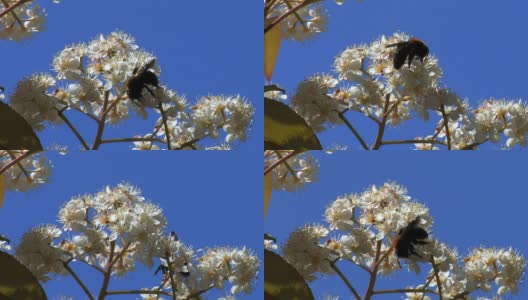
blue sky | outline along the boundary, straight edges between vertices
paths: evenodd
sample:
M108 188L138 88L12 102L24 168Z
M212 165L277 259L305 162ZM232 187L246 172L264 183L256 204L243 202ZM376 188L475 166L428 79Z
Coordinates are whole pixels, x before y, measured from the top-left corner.
M454 0L434 1L406 0L397 1L385 0L365 0L360 3L352 0L347 0L343 6L337 6L331 1L326 1L325 6L330 12L328 31L305 43L289 41L283 43L272 80L285 88L291 97L300 82L307 76L320 72L332 72L334 57L349 46L361 43L369 43L383 34L390 35L399 30L422 39L428 44L432 54L438 57L440 65L444 71L443 82L462 98L469 98L473 107L485 99L492 97L498 98L527 99L525 70L528 66L528 61L524 59L528 43L526 39L527 29L523 22L528 6L526 1L503 1L499 3L492 1L458 1ZM349 145L349 149L356 150L361 148L351 133L344 125L318 135L324 147L336 143ZM432 132L432 124L420 121L406 123L401 127L390 129L386 132L387 139L410 138ZM373 122L362 122L363 118L360 114L346 114L354 125L367 139L368 143L372 143L375 136ZM409 149L408 145L401 146L387 146L386 149ZM491 144L484 149L499 149L498 145Z
M432 229L434 236L451 246L457 248L462 255L468 254L467 249L481 246L490 247L512 247L519 250L528 258L528 245L524 232L528 225L526 214L528 207L525 197L526 191L526 180L525 171L528 166L528 161L522 153L514 152L445 153L419 152L400 152L396 155L388 153L360 153L340 152L330 155L319 152L314 154L320 163L319 181L309 185L299 191L292 193L273 191L264 229L268 233L277 237L280 242L284 243L290 233L298 226L315 222L325 224L323 215L326 207L340 195L362 192L372 184L380 185L391 179L408 188L410 196L429 207L434 223ZM333 276L311 284L316 296L322 296L326 292L344 296L340 299L352 299L350 293L337 277ZM380 288L396 288L422 281L425 275L418 276L402 271L378 282ZM363 292L367 284L363 271L344 263L339 266L357 288ZM521 291L514 299L528 299L528 285L526 281L521 287ZM394 295L375 299L402 299Z
M161 206L168 221L168 230L174 230L182 241L197 249L216 246L246 246L254 250L262 260L262 222L262 204L261 155L250 157L231 152L183 152L177 155L166 152L101 152L75 153L65 156L48 153L53 165L51 182L27 193L8 192L0 212L0 222L1 234L13 239L14 245L18 244L21 235L31 227L45 223L58 224L58 211L63 203L69 201L71 197L80 194L97 192L106 185L115 185L123 181L127 181L142 188L144 197ZM70 277L59 277L43 285L50 299L55 299L59 296L72 296L76 299L84 299L82 291ZM114 281L113 289L152 287L160 276L153 277L154 270L146 270L141 266L138 271L130 273L127 277ZM83 268L79 268L76 264L82 278L88 278L89 286L100 287L97 274ZM241 299L261 299L263 274L261 269L254 293ZM113 296L117 299L136 299L125 296L121 297ZM222 292L211 295L226 295Z
M249 99L257 110L252 131L248 142L238 145L238 149L262 149L261 77L259 71L262 65L262 49L261 22L254 21L262 16L260 2L240 0L234 1L159 1L153 2L117 0L113 1L97 0L85 2L66 1L54 6L50 0L38 0L39 4L47 9L48 14L46 30L21 43L2 41L2 73L0 77L0 85L6 87L6 95L11 94L20 79L35 72L49 72L54 55L71 43L90 41L99 34L108 34L118 28L134 36L139 46L155 54L162 71L160 78L162 82L194 102L196 97L212 94L239 94ZM75 136L64 125L39 133L44 145L55 143L74 145L71 149L79 149ZM139 118L135 118L108 131L111 137L120 137L149 132L154 120L143 121ZM93 139L94 127L82 116L72 113L74 122L79 125L81 132ZM114 145L108 144L101 149L128 149L130 145L120 144Z

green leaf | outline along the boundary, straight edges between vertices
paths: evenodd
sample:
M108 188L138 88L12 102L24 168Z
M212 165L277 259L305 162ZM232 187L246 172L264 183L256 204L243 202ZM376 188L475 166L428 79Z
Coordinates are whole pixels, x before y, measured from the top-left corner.
M0 101L0 149L7 150L43 150L41 143L34 131L27 121L8 105Z
M265 250L264 265L265 263L264 286L265 300L313 300L314 298L312 292L303 278L297 271L295 268L288 263L279 255L269 250Z
M2 266L0 270L0 299L25 300L47 300L47 297L42 287L32 273L28 269L12 256L4 252L0 252L0 266Z
M265 97L264 140L265 150L322 150L322 147L317 137L311 127L307 124L305 120L286 105L278 101L271 99Z

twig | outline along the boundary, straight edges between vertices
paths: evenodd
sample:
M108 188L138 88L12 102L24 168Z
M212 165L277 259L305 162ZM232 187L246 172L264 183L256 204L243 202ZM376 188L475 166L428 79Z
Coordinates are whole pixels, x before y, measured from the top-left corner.
M445 143L441 141L435 140L389 140L385 141L382 141L381 145L385 145L404 144L436 144L445 145Z
M165 295L170 296L170 293L164 291L154 290L117 290L113 291L109 291L105 294L109 296L114 295L137 294L142 294L161 295Z
M339 276L344 282L354 295L357 300L361 300L361 296L359 294L339 268L336 266L335 262L328 259L327 259L330 264L330 265Z
M24 31L26 31L26 27L25 27L23 22L22 21L14 11L11 11L11 13L13 17L22 29ZM3 0L1 0L5 7L8 7L8 5L7 1Z
M0 169L0 175L6 172L8 169L22 160L35 152L37 151L30 150L25 151L23 154L12 160Z
M148 138L142 137L136 137L132 138L123 138L105 139L101 140L101 144L110 143L130 142L144 141L153 142L157 142L164 143L164 141L160 139L152 137Z
M287 161L285 161L284 164L290 173L292 177L293 176L295 180L299 181L300 180L296 174L296 173ZM283 158L282 157L282 154L281 156L280 151L274 150L273 151L278 158L279 159ZM288 173L286 173L283 177L283 178L287 176Z
M338 112L338 115L339 117L346 125L352 132L358 140L362 146L365 150L369 150L369 147L359 133L352 125L344 115L343 112Z
M170 134L169 130L166 116L162 106L162 105L161 101L158 106L158 108L162 117L163 125L164 125L165 133L167 144L167 150L171 150Z
M81 143L83 146L85 150L90 150L90 148L79 132L76 128L66 116L64 115L63 110L58 110L59 117L63 120L72 131Z
M370 276L368 287L365 293L364 300L370 300L370 299L373 294L374 289L377 278L377 271L379 266L381 250L382 242L378 241L376 246L375 263Z
M174 278L174 271L172 268L172 267L168 253L167 252L166 258L165 258L167 262L169 272L170 282L171 282L172 298L174 300L176 300L176 290Z
M107 114L107 110L109 98L109 91L105 91L104 98L103 108L103 112L101 116L101 118L98 122L98 126L96 135L92 148L94 150L98 150L99 146L100 146L105 126L105 123ZM115 103L119 100L117 100L113 103Z
M109 257L107 263L106 270L104 276L102 285L99 293L98 300L104 300L105 297L107 292L108 287L113 264L113 259L115 252L115 241L111 241L110 244L110 250Z
M4 17L7 14L11 12L18 7L28 2L30 2L33 0L21 0L6 8L1 12L0 13L0 18Z
M451 150L451 138L449 130L448 117L445 111L445 105L442 104L441 108L440 106L440 111L444 120L444 125L446 133L447 144L448 150Z
M484 139L484 140L480 142L476 142L468 145L460 149L463 150L474 150L474 148L488 141L488 138Z
M292 157L302 152L298 150L293 150L283 157L279 159L273 163L267 168L264 171L264 175L265 175L270 172L279 165L283 162Z
M191 140L182 144L178 147L172 150L179 150L183 149L188 146L194 148L192 149L196 150L193 145L194 144L201 140L202 139L195 139Z
M298 13L297 11L294 11L294 13L299 22L305 29L306 30L308 30L309 29L302 18ZM283 0L283 1L289 9L293 9L293 7L289 2L288 0Z
M431 256L431 262L435 276L438 289L438 293L439 297L440 300L443 300L442 291L441 280L440 282L439 271L438 267L435 263L434 258L435 257Z
M80 286L86 294L90 300L94 300L95 299L93 295L91 294L89 290L86 286L78 276L68 264L69 263L63 262L63 265L66 270L70 273L75 280Z
M20 162L21 161L17 161L17 166L21 169L22 173L26 176L26 178L30 183L33 179L30 176L26 169L23 166ZM13 154L10 150L6 150L6 151L11 158L11 159L15 159L17 158L15 154Z
M215 285L214 284L205 289L201 290L189 295L189 296L181 300L190 300L197 297L202 294L212 289Z
M393 289L383 290L373 291L372 294L382 294L401 293L413 293L411 292L418 293L426 293L437 294L436 291L429 289L424 289L426 290L419 288L421 289Z
M310 4L316 3L321 1L323 0L307 0L305 1L300 3L291 9L290 9L274 20L269 25L265 27L264 32L265 33L272 29L272 28L278 24L287 17L298 10Z
M381 147L381 143L383 138L384 132L389 114L387 112L389 111L389 107L391 94L387 93L385 96L385 103L384 105L382 119L378 128L378 131L376 139L374 145L372 149L377 150Z

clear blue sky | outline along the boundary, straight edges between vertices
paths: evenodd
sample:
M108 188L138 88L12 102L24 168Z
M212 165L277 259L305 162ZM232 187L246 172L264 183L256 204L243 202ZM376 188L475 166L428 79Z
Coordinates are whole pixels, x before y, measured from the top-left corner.
M158 204L163 209L168 222L168 230L174 230L182 241L198 249L210 246L246 246L254 250L262 261L262 174L261 155L246 156L231 152L200 152L186 151L175 155L171 153L126 151L126 152L101 152L75 153L65 156L48 154L54 165L51 182L42 186L36 190L26 193L7 192L3 207L0 210L0 233L9 237L17 244L22 234L31 227L44 223L56 223L58 211L63 203L78 194L95 193L106 185L115 185L125 180L142 188L145 197ZM82 292L70 277L60 277L44 285L50 300L62 295L72 296L76 299L84 299ZM141 266L138 271L130 273L126 278L115 281L113 288L152 287L159 280L159 276L153 277L153 270L146 270ZM254 294L239 299L254 300L261 299L263 291L263 271L261 268ZM80 268L81 278L95 274L91 270ZM88 280L90 286L101 287L97 276ZM125 296L121 297L113 296L117 299L137 299ZM212 295L226 295L214 293Z
M20 79L35 72L49 72L54 55L71 43L88 42L99 34L108 34L118 28L134 36L139 46L155 54L162 71L160 80L169 87L186 96L189 101L194 102L196 97L212 94L241 94L250 100L257 109L249 141L238 146L238 149L262 149L262 104L261 74L263 53L261 28L262 8L262 4L257 1L238 0L234 1L158 1L152 2L119 0L65 1L55 6L49 0L38 0L39 4L47 9L48 14L46 31L36 34L30 39L22 43L2 41L2 72L0 76L0 85L6 86L6 96L11 93ZM154 124L153 120L143 121L139 118L134 118L108 131L110 137L130 136L139 133L148 133ZM73 145L72 149L79 149L77 140L64 125L38 134L46 147L52 142ZM95 130L84 117L72 118L80 128L81 132L91 137ZM128 145L121 144L115 145L104 145L101 149L129 149Z
M522 153L516 152L442 153L422 152L374 153L360 153L340 152L331 156L320 152L315 155L320 162L319 182L306 186L303 190L293 193L273 191L270 205L264 227L266 232L275 236L283 243L291 232L298 226L315 222L324 223L324 210L337 196L352 193L360 193L373 184L380 185L389 180L393 180L408 188L410 196L429 207L434 223L432 231L437 238L458 249L461 255L468 254L467 249L478 247L512 247L519 250L528 258L528 244L525 231L528 226L526 192L526 172L528 161ZM334 275L312 285L315 296L322 296L326 292L343 295L342 299L351 299L350 293L342 282ZM417 283L417 277L423 283L424 273L419 277L401 270L378 282L381 288L397 288ZM363 271L344 263L340 265L353 284L362 291L367 285ZM521 291L514 299L528 299L528 285L526 281L521 287ZM386 297L379 296L379 299L402 299L394 295Z
M526 89L528 60L524 59L528 42L526 38L528 31L524 23L528 2L524 1L460 1L454 0L432 1L410 0L365 0L360 3L353 0L347 0L343 6L334 5L333 1L325 1L325 6L330 12L328 31L303 44L291 41L283 43L272 80L287 89L289 96L293 94L299 82L307 76L320 72L332 72L334 57L349 46L361 43L369 43L383 34L390 35L398 30L423 39L429 46L431 53L437 57L444 72L443 82L463 98L468 97L474 107L482 100L490 97L521 98L528 99ZM400 127L386 131L386 139L408 138L431 133L433 124L421 121L409 122ZM319 136L324 146L328 146L335 142L346 145L353 150L361 148L349 130L344 125L335 129L331 129ZM360 132L366 136L369 144L373 142L375 132L371 121L362 123L363 116L351 113L349 118ZM401 146L387 146L386 149L409 149L408 145ZM488 148L498 149L497 145L492 145Z

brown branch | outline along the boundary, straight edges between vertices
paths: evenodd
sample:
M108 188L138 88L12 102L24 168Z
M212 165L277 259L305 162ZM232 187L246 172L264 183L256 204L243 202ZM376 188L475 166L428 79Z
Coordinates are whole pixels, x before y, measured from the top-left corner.
M439 297L440 300L443 300L442 291L441 280L440 282L439 271L438 267L435 263L434 258L435 257L431 256L431 262L436 280L437 285L438 289L438 293Z
M106 295L109 283L112 270L113 263L113 259L115 252L115 241L111 241L110 244L110 250L109 257L107 263L106 270L104 276L102 285L99 294L98 300L104 300L104 299Z
M426 290L419 288L421 289L393 289L383 290L373 291L372 294L382 294L401 293L421 293L425 294L426 293L437 294L436 291L429 289L424 289Z
M335 262L327 259L330 264L330 265L332 268L338 275L343 281L351 291L354 295L357 300L361 300L361 297L357 291L352 285L350 282L342 272L336 265Z
M7 14L11 12L18 7L26 3L28 3L32 1L33 0L21 0L6 8L1 12L0 13L0 18L4 17Z
M63 262L63 266L72 276L75 280L80 286L86 294L90 300L94 300L95 299L93 295L91 294L89 290L86 286L78 276L68 264L69 263Z
M161 101L158 106L158 108L162 117L162 121L164 126L165 133L167 145L167 150L172 150L171 147L170 134L165 113L162 106L162 105Z
M116 290L114 291L109 291L106 293L108 296L115 295L137 294L142 294L161 295L165 295L169 296L171 295L167 292L163 291L159 291L151 290L152 291L146 290Z
M196 292L191 294L187 297L181 300L190 300L197 297L206 292L212 289L215 285L213 284L207 288Z
M343 112L337 112L339 117L346 125L352 132L358 140L362 146L365 150L369 150L369 147L359 133L352 125L344 115Z
M381 251L382 242L378 240L376 247L376 251L374 263L374 266L371 273L368 286L363 299L366 300L370 300L373 294L374 289L377 278L377 271L379 266Z
M382 141L381 145L385 145L404 144L434 144L445 145L445 143L441 141L435 140L389 140L385 141Z
M323 0L307 0L305 1L300 3L291 9L290 9L274 20L269 25L265 27L264 32L265 33L272 29L275 26L281 22L287 17L293 13L310 4L314 4Z
M90 150L90 148L89 146L83 138L80 133L67 117L64 115L63 110L59 110L58 112L59 116L67 125L81 143L83 146L85 150Z
M283 162L292 157L302 152L298 150L292 150L292 151L288 153L288 154L274 162L274 163L264 170L264 175L268 174L270 172L279 165Z
M440 111L444 120L444 125L446 133L447 144L448 150L451 150L451 138L449 130L448 121L448 116L445 111L445 105L442 104Z
M0 175L6 172L9 168L18 163L25 158L32 154L37 152L38 151L28 150L27 151L23 153L23 154L12 160L0 169Z
M103 112L99 121L98 119L98 126L96 135L92 148L94 150L98 150L101 143L102 138L104 131L106 119L106 116L108 112L107 108L108 108L109 95L110 95L109 91L106 91L104 95ZM116 101L113 103L117 103L117 99Z
M110 143L130 142L146 141L151 142L157 142L164 143L164 141L160 139L152 137L148 138L142 137L136 137L132 138L123 138L105 139L101 140L101 144Z
M389 114L388 115L391 94L389 93L385 95L385 103L384 105L382 119L379 126L378 127L378 131L376 139L374 145L372 149L374 150L378 150L381 146L381 144L383 137L387 121Z

